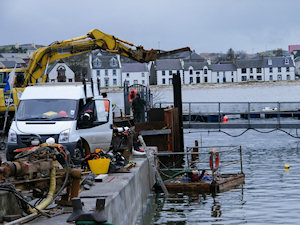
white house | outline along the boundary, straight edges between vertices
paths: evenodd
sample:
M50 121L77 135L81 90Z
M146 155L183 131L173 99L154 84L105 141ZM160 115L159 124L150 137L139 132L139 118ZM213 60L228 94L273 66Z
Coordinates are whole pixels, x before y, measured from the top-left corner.
M48 78L47 76L48 82L75 82L75 73L65 64L63 60L60 60L54 64L50 67L48 68L47 72Z
M237 70L235 65L233 64L213 64L209 66L209 68L212 72L211 73L211 82L214 83L218 83L237 82Z
M98 50L91 52L89 59L91 72L91 76L94 82L96 82L97 78L100 79L100 86L103 87L122 86L121 71L121 67L120 56L112 53L102 52Z
M183 60L179 59L162 59L160 60L156 60L155 65L154 63L154 68L156 72L156 79L157 85L172 85L172 82L173 74L180 74L182 84L183 83L185 83L184 73L183 66Z
M255 60L242 60L236 61L237 69L237 82L254 81L261 81L284 80L295 80L295 67L291 57L285 57L269 57L261 59Z
M196 61L192 60L184 60L184 77L185 79L184 83L187 84L204 83L205 78L204 77L204 69L206 69L205 73L206 71L205 77L207 77L208 71L208 64L205 62Z
M295 80L295 66L293 60L289 57L275 57L271 58L265 58L264 61L264 71L265 81L280 80Z
M148 67L146 63L122 63L121 68L121 77L122 83L123 85L125 81L129 81L129 85L137 84L141 84L147 86L149 85L149 71Z

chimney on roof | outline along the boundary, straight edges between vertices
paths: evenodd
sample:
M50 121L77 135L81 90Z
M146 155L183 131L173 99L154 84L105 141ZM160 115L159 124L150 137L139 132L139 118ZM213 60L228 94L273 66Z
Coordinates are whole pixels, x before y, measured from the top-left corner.
M268 65L271 66L272 64L272 59L268 59Z
M211 59L209 57L207 60L207 64L210 65L211 65Z

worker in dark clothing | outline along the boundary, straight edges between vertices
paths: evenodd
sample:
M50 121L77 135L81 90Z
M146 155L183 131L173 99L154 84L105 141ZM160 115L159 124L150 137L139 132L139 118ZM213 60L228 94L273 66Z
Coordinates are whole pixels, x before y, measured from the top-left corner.
M140 122L144 122L144 115L143 115L145 112L146 101L140 98L140 95L137 93L135 98L133 99L132 104L132 110L134 118L134 122L136 123Z

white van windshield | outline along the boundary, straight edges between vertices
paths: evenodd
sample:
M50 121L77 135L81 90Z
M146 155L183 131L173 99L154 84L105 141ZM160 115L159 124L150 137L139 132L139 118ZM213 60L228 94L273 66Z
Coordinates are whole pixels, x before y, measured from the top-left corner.
M21 100L18 106L18 110L16 116L17 120L32 120L36 121L47 120L58 120L63 121L70 120L74 120L76 117L78 101L77 100L63 99L32 99L28 100Z

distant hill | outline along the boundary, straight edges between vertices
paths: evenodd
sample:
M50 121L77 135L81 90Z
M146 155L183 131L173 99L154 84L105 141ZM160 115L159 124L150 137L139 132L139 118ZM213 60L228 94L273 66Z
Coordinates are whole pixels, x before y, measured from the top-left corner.
M20 44L8 45L4 45L0 46L0 53L25 53L29 51L31 52L36 50L41 47L45 47L42 45L34 44L34 43L32 44Z

